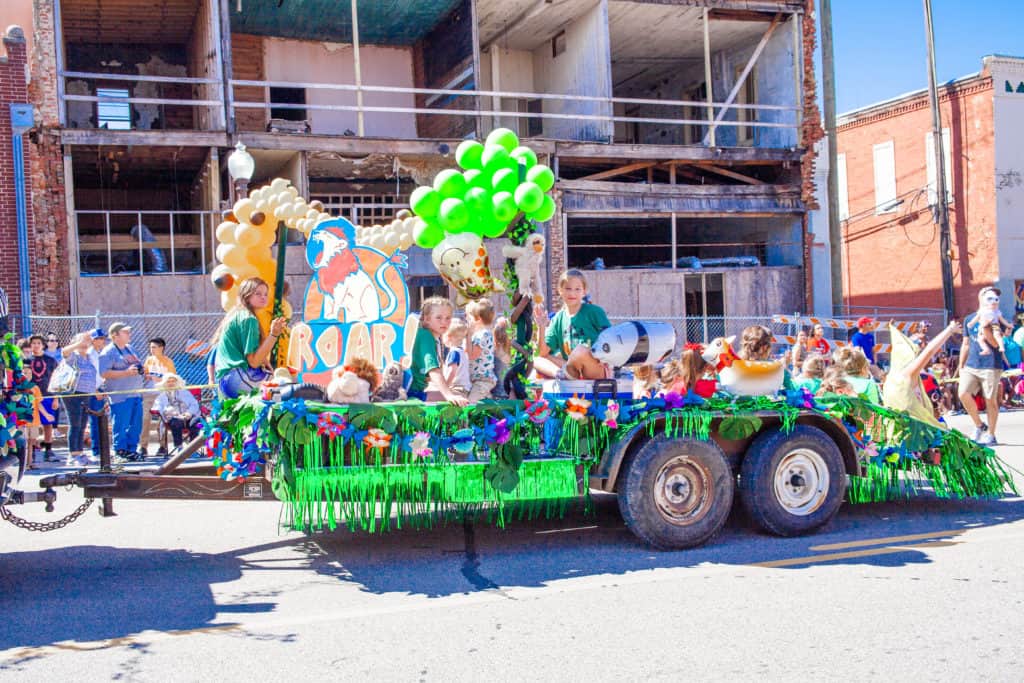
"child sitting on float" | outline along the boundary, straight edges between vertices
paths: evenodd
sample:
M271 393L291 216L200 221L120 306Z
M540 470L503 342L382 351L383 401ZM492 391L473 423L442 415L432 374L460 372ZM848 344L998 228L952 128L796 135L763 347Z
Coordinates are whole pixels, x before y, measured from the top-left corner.
M871 376L868 361L863 351L860 347L849 345L837 349L833 355L834 367L839 369L846 381L851 385L858 396L873 403L881 405L881 393L878 385Z
M265 336L261 332L256 312L267 307L270 297L269 287L264 280L255 277L244 280L239 287L237 305L225 315L210 343L216 350L215 375L220 393L223 397L232 398L257 390L261 382L271 375L269 367L271 353L278 339L286 330L288 322L283 316L272 320Z
M820 388L825 371L825 361L819 354L813 354L805 359L802 364L800 374L793 378L793 383L796 388L806 388L811 394L816 394Z
M571 379L604 379L610 376L609 368L592 356L590 348L601 332L611 326L605 311L599 306L583 301L588 291L585 276L581 270L571 269L561 273L558 284L558 292L564 304L551 320L543 337L540 352L534 361L534 368L539 375L550 378L559 376L560 372Z
M836 395L856 397L857 393L840 367L829 367L824 374L818 391L816 392L816 396Z
M421 400L445 400L455 405L464 406L468 403L466 398L453 391L445 379L441 364L444 357L440 340L451 324L453 312L452 304L444 297L429 297L422 305L418 329L415 337L411 355L411 368L412 380L408 393L409 397ZM430 390L428 397L428 385Z
M470 328L463 319L454 318L443 336L443 341L448 350L445 360L444 369L444 378L451 390L465 397L469 396L471 385L468 353L466 349L466 342Z
M715 393L716 383L714 379L705 379L705 375L711 368L710 364L705 361L701 354L700 345L694 344L685 348L678 359L669 360L660 372L662 389L662 393L676 393L684 396L692 389L694 393L704 398L709 398Z

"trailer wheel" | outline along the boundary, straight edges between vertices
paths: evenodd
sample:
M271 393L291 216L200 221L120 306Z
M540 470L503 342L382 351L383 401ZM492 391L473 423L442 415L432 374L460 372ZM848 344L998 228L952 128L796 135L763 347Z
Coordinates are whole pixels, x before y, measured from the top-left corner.
M846 483L844 464L839 448L829 436L819 429L808 425L796 425L789 434L774 430L763 432L749 446L741 468L739 490L741 501L757 525L768 532L783 536L795 536L813 532L831 520L843 502Z
M668 438L658 435L639 449L624 466L624 480L619 490L618 500L621 513L628 528L646 543L662 549L690 548L705 543L724 525L732 506L734 491L734 478L720 448L715 443L692 438Z

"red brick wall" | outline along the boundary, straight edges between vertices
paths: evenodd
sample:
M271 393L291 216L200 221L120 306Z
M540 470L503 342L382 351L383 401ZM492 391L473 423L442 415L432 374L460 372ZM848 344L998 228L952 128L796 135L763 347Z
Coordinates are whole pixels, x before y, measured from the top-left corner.
M11 314L19 314L21 305L17 240L17 230L13 159L11 136L10 103L28 101L26 78L26 43L23 35L13 32L3 36L3 47L6 55L0 53L0 286L8 295ZM26 141L23 146L27 165L31 145ZM31 215L29 215L29 228L31 232Z
M843 270L847 304L872 306L943 308L939 231L933 220L926 192L906 194L927 185L925 136L932 126L927 94L899 102L873 116L838 127L838 152L846 157L850 220L843 222ZM939 94L942 125L950 129L953 202L950 206L950 218L956 315L962 316L976 307L976 290L998 278L995 207L992 84L988 77L978 77ZM873 145L894 140L897 195L905 200L894 212L875 216Z

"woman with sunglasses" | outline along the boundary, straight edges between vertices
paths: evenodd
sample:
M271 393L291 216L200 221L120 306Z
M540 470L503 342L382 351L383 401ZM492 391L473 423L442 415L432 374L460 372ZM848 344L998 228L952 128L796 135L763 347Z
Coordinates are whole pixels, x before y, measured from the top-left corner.
M52 332L45 333L45 344L44 355L49 356L59 363L62 358L61 347L59 339L56 334Z

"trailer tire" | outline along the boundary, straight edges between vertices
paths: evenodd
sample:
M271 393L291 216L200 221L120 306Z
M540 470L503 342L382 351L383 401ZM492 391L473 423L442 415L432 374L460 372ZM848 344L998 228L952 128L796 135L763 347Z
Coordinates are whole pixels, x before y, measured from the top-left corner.
M845 495L846 477L843 458L836 443L820 429L807 425L796 425L788 434L776 429L761 433L751 444L742 463L738 488L741 501L755 523L766 531L781 536L796 536L811 533L828 523L840 508Z
M623 466L624 475L618 498L620 510L627 527L644 542L661 549L676 549L700 546L716 534L726 522L732 506L734 494L734 477L720 448L713 442L690 438L670 438L660 435L645 443Z

